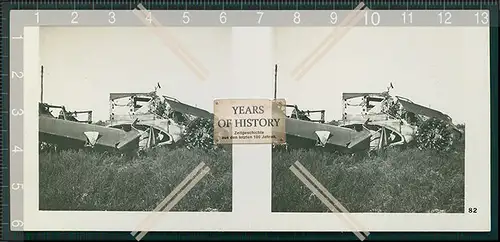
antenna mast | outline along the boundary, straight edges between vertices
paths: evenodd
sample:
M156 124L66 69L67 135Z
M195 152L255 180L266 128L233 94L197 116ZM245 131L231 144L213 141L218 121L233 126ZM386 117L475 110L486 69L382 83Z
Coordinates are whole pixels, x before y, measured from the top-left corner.
M44 89L43 82L43 77L44 69L42 64L41 69L41 91L40 102L43 103L43 87Z
M277 97L277 70L278 66L279 65L275 64L274 77L274 99L278 98Z

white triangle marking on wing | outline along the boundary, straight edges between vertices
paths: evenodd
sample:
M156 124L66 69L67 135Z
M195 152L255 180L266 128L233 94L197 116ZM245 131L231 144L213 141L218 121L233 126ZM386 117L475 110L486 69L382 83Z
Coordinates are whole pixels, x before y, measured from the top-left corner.
M315 131L315 133L319 140L319 142L321 146L325 146L328 140L331 136L330 137L330 132L328 131Z
M85 145L93 147L96 143L98 138L99 138L99 132L93 131L86 131L88 132L84 132L84 136L85 135L87 139L87 144Z

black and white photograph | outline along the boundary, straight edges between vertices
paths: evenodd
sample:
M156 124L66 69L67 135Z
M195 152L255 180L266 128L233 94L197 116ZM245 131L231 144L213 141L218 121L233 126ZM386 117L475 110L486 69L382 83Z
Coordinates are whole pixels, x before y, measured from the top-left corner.
M488 33L484 29L423 27L414 28L394 27L373 28L345 26L341 28L275 28L275 53L279 66L275 85L277 98L287 99L286 145L273 147L272 162L272 212L305 212L312 213L331 212L329 204L341 204L345 212L358 213L465 213L465 181L466 133L471 113L467 108L480 88L471 83L488 83L489 74L488 49Z
M358 10L339 13L339 23L329 26L314 21L333 16L335 12L323 11L321 15L292 10L274 11L197 10L147 11L151 6L138 6L135 11L121 10L78 11L64 10L23 12L21 16L33 18L31 24L19 23L11 36L23 39L12 46L10 54L23 59L14 60L11 75L19 93L15 116L17 137L9 143L19 148L13 158L24 161L22 165L8 171L23 185L23 191L12 190L22 207L17 212L27 231L127 231L140 240L148 232L174 231L179 232L353 232L362 240L373 232L410 231L488 231L490 227L490 87L489 30L487 26L394 26L366 26L359 22L376 13L386 17L383 12ZM254 127L241 127L237 120L278 120L269 104L279 100L287 117L281 112L279 138L259 141L263 134L248 134ZM221 118L227 123L219 128L246 141L218 142L216 125ZM47 17L55 14L69 19L58 22ZM79 15L78 25L70 21L75 11ZM350 23L341 20L352 18Z
M230 28L104 27L42 27L39 31L40 70L39 131L39 210L90 211L153 211L158 204L169 199L171 211L232 212L232 145L213 145L213 99L230 95L230 90L222 88L229 81L225 68L230 62Z

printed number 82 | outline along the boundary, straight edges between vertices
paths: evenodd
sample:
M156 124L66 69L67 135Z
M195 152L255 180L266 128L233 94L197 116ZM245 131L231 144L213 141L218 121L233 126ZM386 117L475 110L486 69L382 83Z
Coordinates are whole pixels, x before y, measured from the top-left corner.
M468 208L468 213L477 213L477 208Z

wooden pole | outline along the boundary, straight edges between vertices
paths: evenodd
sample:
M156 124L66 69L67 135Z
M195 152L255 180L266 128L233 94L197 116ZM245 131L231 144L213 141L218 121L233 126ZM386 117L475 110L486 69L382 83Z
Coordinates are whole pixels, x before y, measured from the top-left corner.
M274 85L274 99L278 98L277 97L277 70L278 66L279 65L275 64L275 68L274 73L275 71L274 75L275 73L274 78L275 79L274 82L275 82Z
M41 94L40 99L41 97L41 103L43 103L43 87L44 89L43 82L43 71L44 73L43 64L41 67Z

